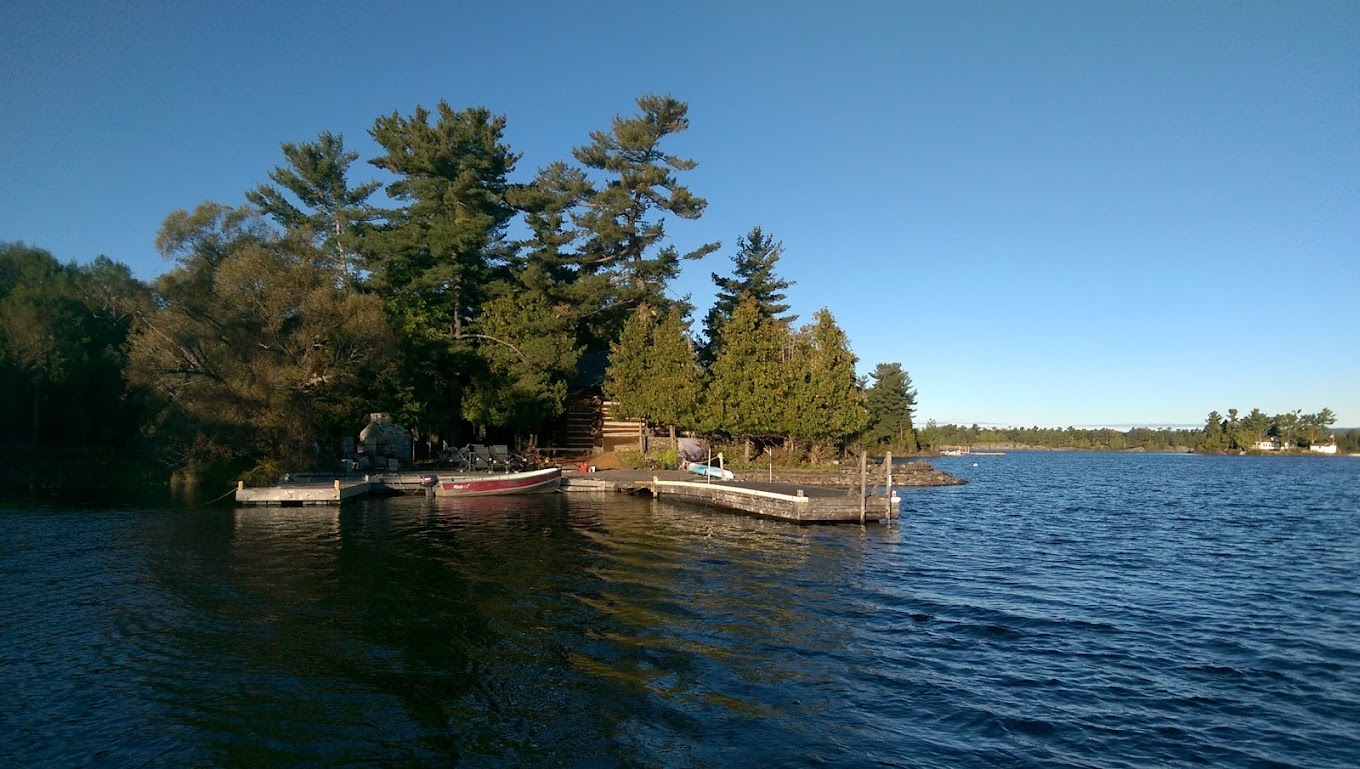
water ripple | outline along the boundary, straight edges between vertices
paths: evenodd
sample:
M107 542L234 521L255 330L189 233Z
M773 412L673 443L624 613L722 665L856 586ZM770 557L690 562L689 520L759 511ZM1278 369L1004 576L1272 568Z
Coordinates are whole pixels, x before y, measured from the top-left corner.
M1351 460L1115 455L1014 455L940 467L970 477L967 487L908 491L904 522L892 527L800 527L674 503L610 495L457 500L392 499L333 509L127 509L0 506L0 683L10 695L0 702L0 765L254 766L275 764L649 767L804 766L1349 766L1360 752L1360 474Z

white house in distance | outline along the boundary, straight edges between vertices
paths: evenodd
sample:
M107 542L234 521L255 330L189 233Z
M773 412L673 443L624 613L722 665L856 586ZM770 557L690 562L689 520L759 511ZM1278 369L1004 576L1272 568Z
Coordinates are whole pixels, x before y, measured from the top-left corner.
M1275 451L1292 449L1294 445L1286 443L1282 444L1277 437L1270 436L1263 439L1253 444L1252 449L1260 451ZM1313 453L1328 454L1337 454L1337 449L1334 435L1327 444L1313 444L1309 446L1309 451Z

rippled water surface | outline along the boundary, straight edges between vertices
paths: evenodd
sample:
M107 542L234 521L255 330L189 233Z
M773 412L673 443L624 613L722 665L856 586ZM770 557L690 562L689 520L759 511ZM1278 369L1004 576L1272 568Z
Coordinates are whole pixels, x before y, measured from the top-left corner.
M906 516L899 526L802 527L627 496L562 495L461 501L398 497L334 509L94 508L9 499L0 513L0 765L221 766L1102 766L1355 766L1360 755L1360 459L1013 453L1007 456L940 460L936 466L970 479L966 487L906 491Z

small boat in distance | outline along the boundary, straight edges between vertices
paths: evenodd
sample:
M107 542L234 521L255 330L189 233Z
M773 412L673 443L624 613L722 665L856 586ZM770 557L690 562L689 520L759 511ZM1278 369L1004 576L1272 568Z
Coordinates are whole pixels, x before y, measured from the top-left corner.
M544 469L507 473L485 474L466 474L438 477L432 486L435 495L441 497L510 495L551 492L557 490L561 480L561 469L554 467Z

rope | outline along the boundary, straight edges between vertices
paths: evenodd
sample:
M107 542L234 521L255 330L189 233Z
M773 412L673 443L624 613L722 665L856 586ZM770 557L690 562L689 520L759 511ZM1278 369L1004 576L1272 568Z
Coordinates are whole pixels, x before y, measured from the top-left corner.
M230 495L234 494L237 489L234 485L228 492L210 501L191 506L192 507L200 507L212 504L225 498Z

